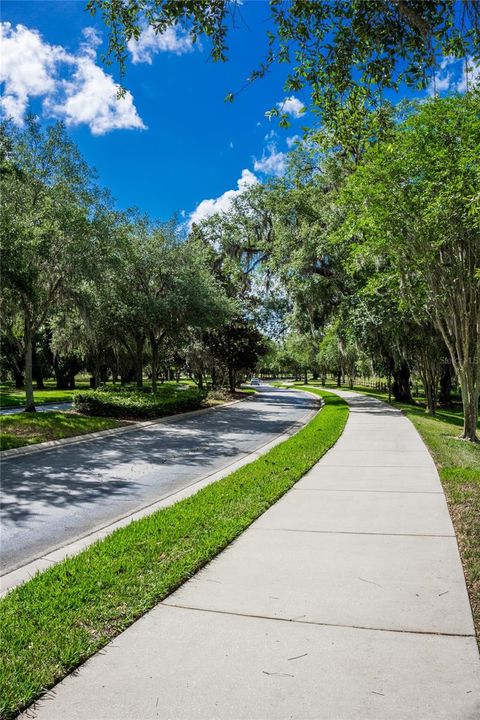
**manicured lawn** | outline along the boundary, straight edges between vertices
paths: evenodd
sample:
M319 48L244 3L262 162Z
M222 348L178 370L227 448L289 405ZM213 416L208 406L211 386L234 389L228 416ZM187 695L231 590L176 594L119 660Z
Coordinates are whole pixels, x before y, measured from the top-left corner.
M76 390L57 390L54 381L50 380L45 381L45 390L40 390L34 389L34 394L35 402L37 405L48 403L71 402L76 391L89 389L89 383L85 376L81 376L76 382ZM0 407L20 407L25 405L25 389L16 389L12 383L0 383ZM192 380L188 378L182 378L178 384L174 381L167 381L158 384L158 391L166 390L180 386L196 387ZM244 389L242 390L248 392L253 392L253 388ZM146 380L145 384L147 388L150 381ZM113 388L112 383L108 383L108 387ZM129 388L134 389L134 385L130 385Z
M258 459L174 505L116 531L80 554L64 561L15 589L0 602L0 646L2 686L0 708L3 717L9 718L26 706L184 582L216 555L291 487L336 442L344 427L348 414L347 404L335 396L318 390L325 400L325 406L305 428Z
M75 391L69 390L56 390L55 383L46 381L44 390L38 390L34 388L34 396L36 404L67 402L71 402ZM20 407L25 405L25 389L15 389L11 384L5 383L0 385L0 403L1 407ZM80 383L78 386L79 389L88 389L88 383Z
M124 422L109 418L89 417L72 412L49 411L40 413L21 413L13 415L0 416L0 450L5 450L35 444L42 442L80 435L121 426Z

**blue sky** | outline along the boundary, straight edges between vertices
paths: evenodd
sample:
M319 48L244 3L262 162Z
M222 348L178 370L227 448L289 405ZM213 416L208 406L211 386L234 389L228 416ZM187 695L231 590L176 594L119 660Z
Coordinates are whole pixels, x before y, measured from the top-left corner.
M183 210L188 216L202 200L221 196L224 192L237 189L244 170L244 182L252 182L251 172L261 180L263 167L269 174L281 171L287 138L294 136L308 121L308 114L296 118L303 99L300 95L285 107L292 109L291 130L279 129L276 121L265 118L266 111L285 99L283 84L286 74L285 67L275 67L266 78L253 84L231 104L223 102L225 95L243 85L247 76L262 58L269 5L263 2L247 2L242 6L243 21L239 20L237 31L229 37L229 62L212 63L206 46L202 50L189 48L187 39L178 36L163 44L168 47L153 53L147 42L136 51L134 64L130 53L123 84L131 94L132 110L111 123L139 125L128 129L108 129L110 119L83 111L92 102L88 95L68 107L57 100L58 85L79 69L72 60L63 61L62 51L70 57L88 57L119 81L118 68L102 66L100 59L102 49L93 33L86 32L91 45L86 49L85 28L94 28L105 42L106 32L100 20L85 12L83 2L2 2L2 23L11 23L7 36L17 44L12 46L12 72L18 72L18 62L27 56L33 43L34 62L48 64L44 57L58 57L38 79L40 86L29 88L27 108L51 118L60 117L68 121L69 130L87 161L97 169L101 183L110 188L120 207L137 206L154 217L164 219ZM18 24L40 35L40 41L25 32L21 37L16 33ZM4 91L26 92L19 85L14 85ZM40 93L52 84L46 76L54 76L55 88ZM274 129L276 136L265 138Z
M92 18L85 10L85 2L32 0L20 2L2 1L2 66L3 96L0 103L3 114L12 115L20 125L27 110L32 110L50 122L56 117L64 120L88 163L97 169L100 182L111 190L121 208L136 206L154 218L166 220L176 212L198 219L228 205L229 199L248 184L282 172L288 147L304 125L314 124L312 113L298 114L308 97L300 95L288 99L283 108L291 114L291 129L282 129L265 117L265 111L286 100L283 85L288 69L278 65L263 79L252 84L231 104L223 102L227 93L238 89L263 58L269 10L267 1L244 1L236 30L229 35L229 62L212 63L207 48L191 48L188 37L173 31L161 38L143 34L140 44L131 48L123 84L129 92L120 105L115 98L115 81L120 80L117 66L103 66L100 59L107 33L100 18ZM461 66L447 60L438 69L437 88L441 93L461 88Z

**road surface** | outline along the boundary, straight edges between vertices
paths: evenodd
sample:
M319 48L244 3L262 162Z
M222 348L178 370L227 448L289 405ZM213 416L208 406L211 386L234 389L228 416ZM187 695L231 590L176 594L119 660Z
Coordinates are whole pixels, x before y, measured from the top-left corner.
M196 479L221 469L260 447L308 415L316 401L299 391L275 389L264 385L257 397L204 414L177 419L167 424L157 424L116 436L104 437L23 456L5 459L2 463L2 500L1 515L0 574L4 574L164 497L191 484Z

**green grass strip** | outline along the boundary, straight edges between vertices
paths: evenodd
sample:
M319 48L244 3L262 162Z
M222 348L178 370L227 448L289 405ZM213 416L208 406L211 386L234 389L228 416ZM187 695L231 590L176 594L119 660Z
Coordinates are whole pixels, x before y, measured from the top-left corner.
M12 717L172 592L214 557L289 489L316 463L341 435L348 415L348 408L343 400L327 392L307 388L324 399L325 406L303 429L256 460L180 502L118 530L76 556L62 562L15 589L0 602L0 632L1 680L0 711L5 719Z

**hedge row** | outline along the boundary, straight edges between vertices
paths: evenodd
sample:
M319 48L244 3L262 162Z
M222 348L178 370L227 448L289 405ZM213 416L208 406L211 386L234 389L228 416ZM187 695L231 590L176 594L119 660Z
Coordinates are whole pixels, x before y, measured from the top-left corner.
M170 415L200 408L206 396L205 392L193 387L166 394L156 394L134 391L95 390L76 393L74 397L74 408L80 412L87 415L128 419L148 419Z

